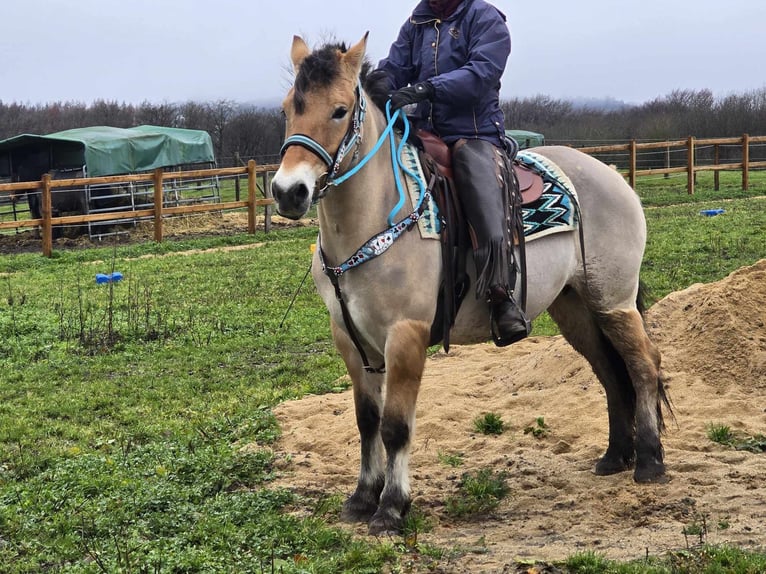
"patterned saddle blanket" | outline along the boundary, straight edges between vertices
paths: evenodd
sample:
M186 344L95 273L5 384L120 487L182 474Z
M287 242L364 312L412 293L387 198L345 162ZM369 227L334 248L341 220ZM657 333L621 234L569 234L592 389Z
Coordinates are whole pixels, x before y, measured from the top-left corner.
M517 163L539 175L543 181L543 191L539 198L522 207L525 241L531 241L555 233L577 229L577 195L573 183L554 162L536 152L522 149L515 158ZM417 224L423 238L438 238L441 230L438 207L432 198ZM415 146L408 144L403 148L402 159L412 173L423 179L424 177L418 150ZM418 203L420 189L413 177L406 175L405 180L413 205Z
M536 239L558 232L575 230L577 226L577 197L575 188L571 181L555 163L540 154L527 150L522 150L517 155L516 161L541 176L543 180L543 193L539 198L530 204L522 207L524 227L524 234L527 241Z

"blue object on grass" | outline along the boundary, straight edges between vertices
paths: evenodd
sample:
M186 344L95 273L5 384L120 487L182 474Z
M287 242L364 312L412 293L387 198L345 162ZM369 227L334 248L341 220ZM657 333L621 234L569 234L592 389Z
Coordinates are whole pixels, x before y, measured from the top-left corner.
M100 273L96 274L96 284L102 284L111 283L120 281L123 278L123 274L119 272L112 272L114 273L106 274Z
M709 209L700 211L700 214L706 216L710 217L715 216L721 214L725 212L725 211L726 210L718 208L720 209Z

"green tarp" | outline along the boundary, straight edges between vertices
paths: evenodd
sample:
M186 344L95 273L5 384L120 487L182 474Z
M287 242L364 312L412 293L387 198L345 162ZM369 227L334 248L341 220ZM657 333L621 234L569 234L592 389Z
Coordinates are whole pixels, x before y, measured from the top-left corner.
M86 166L86 175L92 177L149 171L159 167L215 162L211 137L204 131L143 125L131 128L120 128L101 126L73 129L45 135L23 134L0 142L0 154L9 156L8 165L22 163L24 156L42 158L49 164L45 170L53 168Z
M539 133L523 130L506 130L505 133L514 139L519 144L519 148L522 149L544 145L544 135Z

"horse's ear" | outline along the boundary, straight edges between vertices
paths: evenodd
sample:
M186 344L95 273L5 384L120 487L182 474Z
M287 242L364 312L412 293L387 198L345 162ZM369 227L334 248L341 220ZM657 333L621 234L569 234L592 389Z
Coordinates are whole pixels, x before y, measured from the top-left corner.
M367 31L359 42L350 48L343 56L344 63L358 76L361 70L365 56L367 39L370 31Z
M310 53L310 49L304 40L300 36L294 35L291 50L291 56L294 72L297 74L301 64Z

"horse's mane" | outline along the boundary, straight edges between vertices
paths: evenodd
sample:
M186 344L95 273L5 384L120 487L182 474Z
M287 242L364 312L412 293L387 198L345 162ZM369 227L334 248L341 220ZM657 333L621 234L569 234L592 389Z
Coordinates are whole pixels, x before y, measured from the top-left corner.
M361 79L365 91L370 98L381 111L385 111L385 105L389 98L391 90L391 83L388 75L383 70L371 70L371 64L365 72L364 68Z
M305 108L305 94L311 87L326 87L336 80L340 72L340 66L337 54L347 52L348 48L345 43L328 43L317 49L304 59L295 80L293 101L297 113L302 114ZM376 101L377 94L381 94L384 102L388 97L389 83L386 77L372 71L372 63L365 57L360 74L360 80L366 92Z

